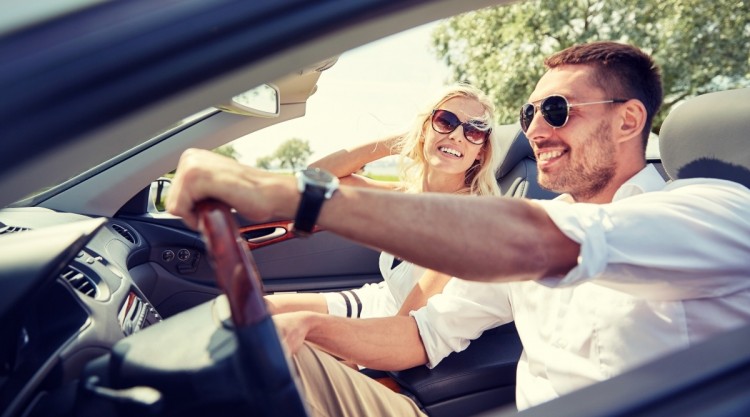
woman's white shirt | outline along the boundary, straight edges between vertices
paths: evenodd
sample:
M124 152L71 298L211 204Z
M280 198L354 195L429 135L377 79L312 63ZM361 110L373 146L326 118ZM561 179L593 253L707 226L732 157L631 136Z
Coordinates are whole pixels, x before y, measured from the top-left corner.
M393 255L382 252L379 259L379 268L384 280L378 283L367 284L358 289L323 294L326 300L329 314L342 317L365 318L386 317L396 315L408 295L424 273L426 269L408 262L396 260Z

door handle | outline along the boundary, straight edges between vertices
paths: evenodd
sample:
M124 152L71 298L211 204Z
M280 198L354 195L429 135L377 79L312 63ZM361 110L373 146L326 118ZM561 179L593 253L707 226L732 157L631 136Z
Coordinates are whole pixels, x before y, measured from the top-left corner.
M271 228L258 230L254 230L252 234L256 234L261 231L270 230L269 232L262 235L250 238L245 238L248 243L258 244L266 242L284 236L287 232L286 228L280 227Z

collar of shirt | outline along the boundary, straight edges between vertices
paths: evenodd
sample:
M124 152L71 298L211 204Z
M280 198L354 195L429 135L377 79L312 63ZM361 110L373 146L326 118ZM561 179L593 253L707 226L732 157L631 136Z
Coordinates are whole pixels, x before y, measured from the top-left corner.
M649 164L619 187L613 198L613 202L629 197L652 191L656 191L662 189L666 183L661 175L652 164ZM572 204L576 202L570 194L564 193L554 199Z

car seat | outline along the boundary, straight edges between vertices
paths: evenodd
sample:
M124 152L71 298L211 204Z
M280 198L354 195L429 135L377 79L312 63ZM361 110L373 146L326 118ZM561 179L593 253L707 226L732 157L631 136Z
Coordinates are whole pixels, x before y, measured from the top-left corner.
M671 179L706 177L723 179L737 182L750 189L750 88L739 89L707 94L690 99L672 111L664 122L661 129L659 145L662 162L666 172Z
M500 147L499 151L504 153L501 164L496 173L497 182L503 195L513 197L522 197L538 199L550 199L556 197L556 193L541 188L538 184L536 162L534 154L528 139L517 124L499 126L496 130L499 140Z

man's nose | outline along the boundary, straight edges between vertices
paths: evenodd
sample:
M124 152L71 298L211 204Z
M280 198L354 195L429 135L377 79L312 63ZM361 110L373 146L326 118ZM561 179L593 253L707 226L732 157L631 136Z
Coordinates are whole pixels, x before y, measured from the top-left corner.
M547 123L544 119L539 109L535 109L534 116L529 125L525 133L528 140L532 142L545 139L549 137L554 132L554 128Z

